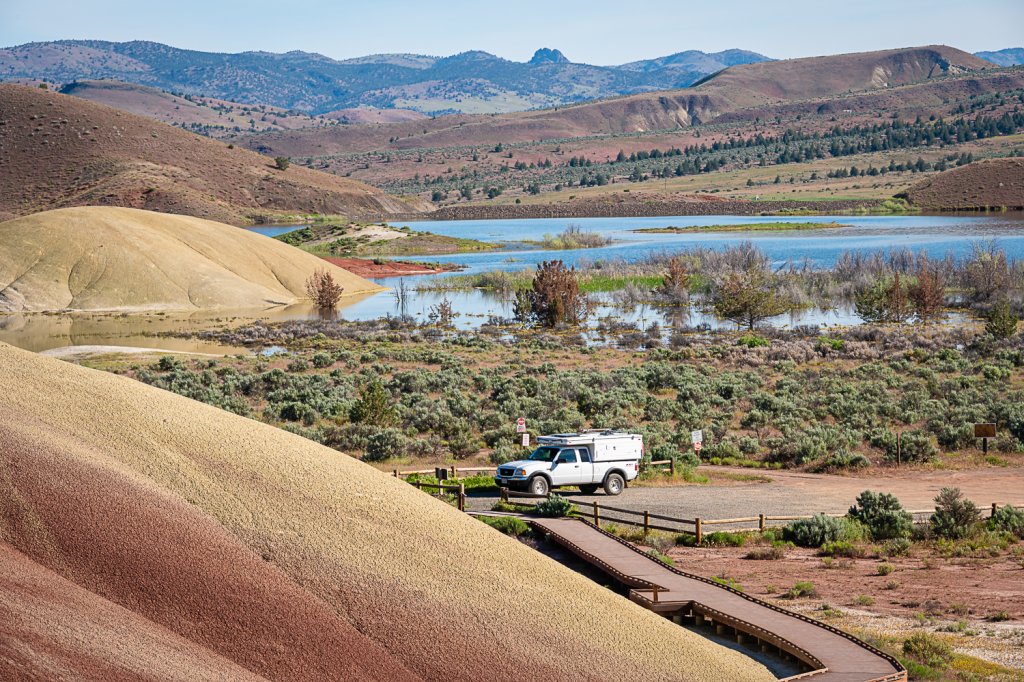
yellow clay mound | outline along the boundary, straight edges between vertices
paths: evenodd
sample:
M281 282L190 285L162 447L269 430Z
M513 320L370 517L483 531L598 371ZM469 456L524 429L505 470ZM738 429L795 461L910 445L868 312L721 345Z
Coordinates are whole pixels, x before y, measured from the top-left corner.
M79 207L48 211L0 223L0 311L105 310L134 311L151 310L248 309L295 303L306 298L305 281L317 269L329 270L348 296L375 291L382 288L295 247L235 227L198 218L111 207Z
M0 539L26 558L6 561L24 574L30 561L56 575L46 577L48 613L55 609L54 586L67 580L113 604L92 603L81 592L68 596L61 632L72 630L81 604L89 605L92 623L125 608L155 624L132 643L139 647L163 627L168 631L164 654L173 643L194 659L207 650L205 672L238 664L255 675L277 680L633 680L768 681L774 679L761 665L672 624L439 501L338 452L302 438L133 381L0 345L0 500ZM63 636L59 656L66 676L75 677L98 650L116 656L117 647ZM15 656L0 655L0 667L21 660L24 669L49 671L35 658L55 658L56 644L36 656L40 643L18 630L8 646ZM109 625L95 637L117 636ZM24 584L24 576L0 584Z

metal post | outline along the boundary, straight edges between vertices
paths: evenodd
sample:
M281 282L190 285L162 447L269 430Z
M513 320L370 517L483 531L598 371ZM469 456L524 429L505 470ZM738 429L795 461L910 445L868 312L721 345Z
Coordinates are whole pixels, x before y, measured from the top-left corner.
M644 513L644 521L643 530L644 536L647 536L650 530L649 525L650 527L650 515L649 511L645 510Z
M899 468L901 465L901 437L902 433L897 431L897 467Z
M983 441L983 454L987 455L988 445L988 439L987 437L982 439Z
M695 525L696 544L701 545L703 537L702 528L702 523L700 517L696 517L694 521Z

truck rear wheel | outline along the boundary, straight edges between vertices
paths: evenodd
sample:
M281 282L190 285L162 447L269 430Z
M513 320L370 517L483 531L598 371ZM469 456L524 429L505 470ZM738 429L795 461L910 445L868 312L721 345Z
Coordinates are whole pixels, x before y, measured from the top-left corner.
M549 484L546 478L540 474L530 479L528 487L529 492L536 495L547 495L550 488Z
M580 491L584 494L589 495L593 495L597 491L600 486L597 484L585 484L579 486Z
M625 484L623 477L617 473L611 473L605 480L603 488L607 495L614 496L618 495L623 491Z

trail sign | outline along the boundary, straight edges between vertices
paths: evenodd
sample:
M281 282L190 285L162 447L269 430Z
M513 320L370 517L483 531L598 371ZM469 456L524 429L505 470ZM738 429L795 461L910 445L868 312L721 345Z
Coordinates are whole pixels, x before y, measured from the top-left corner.
M691 432L691 437L692 443L696 446L701 443L703 439L703 435L702 430L696 430Z
M523 433L522 436L522 446L525 447L529 447L530 443L530 435L527 433Z
M526 419L521 417L517 420L516 425L516 429L517 433L526 433Z
M996 437L996 423L976 423L974 426L974 434L976 438L992 438Z
M996 423L974 423L974 432L975 438L981 438L983 446L983 453L987 455L988 449L988 439L996 436Z
M440 482L445 481L449 479L449 469L440 467L435 467L435 476L439 483Z

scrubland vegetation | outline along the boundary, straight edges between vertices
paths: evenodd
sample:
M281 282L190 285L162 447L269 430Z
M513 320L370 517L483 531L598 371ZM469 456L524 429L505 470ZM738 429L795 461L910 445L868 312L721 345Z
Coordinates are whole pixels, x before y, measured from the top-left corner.
M394 319L370 323L315 321L252 325L236 330L205 333L210 338L249 347L285 346L291 351L283 355L195 360L165 358L155 364L116 367L145 382L282 427L367 460L464 460L479 455L497 463L521 456L514 420L525 416L533 435L599 426L643 432L649 458L689 458L689 431L704 429L703 458L710 462L830 470L882 466L982 460L972 430L973 422L996 421L1000 434L990 443L989 464L1006 464L1024 452L1024 351L1020 334L1003 341L978 328L925 325L870 325L822 334L813 329L793 331L763 330L755 335L675 333L640 353L609 346L593 347L571 332L554 333L484 325L479 332L456 332Z

